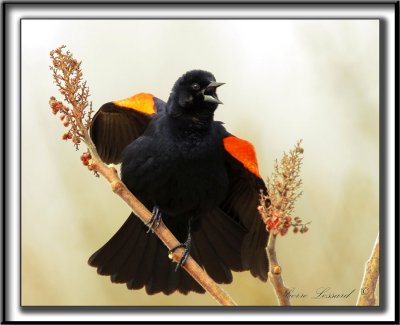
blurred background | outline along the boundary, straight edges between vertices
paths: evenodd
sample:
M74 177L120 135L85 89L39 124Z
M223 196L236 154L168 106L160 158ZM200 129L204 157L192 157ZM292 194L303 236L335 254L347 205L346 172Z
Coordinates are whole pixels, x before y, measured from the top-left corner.
M83 167L79 158L82 152L75 152L72 143L60 140L65 128L52 113L47 103L51 95L61 99L51 78L49 52L64 43L82 64L85 79L88 83L94 107L144 91L166 100L175 80L188 70L201 69L210 71L225 85L219 89L219 98L225 103L216 111L216 119L223 121L230 132L252 142L256 147L261 174L266 177L271 175L274 163L301 138L305 151L302 172L304 194L298 202L295 213L305 221L312 221L309 232L303 235L290 233L277 241L277 252L286 286L308 296L291 300L293 305L355 305L366 261L369 257L379 229L379 20L150 20L22 20L22 306L135 305L217 305L211 296L192 293L186 296L180 294L147 296L145 290L131 291L122 284L112 284L108 277L99 276L87 263L89 256L108 240L129 216L129 209L122 200L112 193L106 180L95 177ZM240 305L277 305L271 284L259 282L246 272L234 274L234 283L223 286ZM328 288L333 293L352 293L348 298L328 299L312 299L321 288Z

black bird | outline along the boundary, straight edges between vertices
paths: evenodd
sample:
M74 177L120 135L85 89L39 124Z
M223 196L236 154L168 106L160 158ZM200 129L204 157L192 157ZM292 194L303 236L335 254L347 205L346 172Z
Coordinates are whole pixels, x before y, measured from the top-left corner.
M119 163L122 157L121 178L128 188L153 214L152 222L146 226L132 213L120 229L106 244L90 257L89 264L97 268L98 274L111 276L112 282L125 283L129 289L138 289L144 286L148 294L162 293L169 294L177 290L185 295L190 291L203 293L204 289L183 270L179 266L184 263L189 253L217 283L232 283L232 271L250 270L251 274L263 281L267 280L268 262L265 248L267 244L268 234L257 210L260 191L268 192L259 173L254 149L251 144L228 133L220 122L214 121L214 112L220 103L216 91L220 85L211 73L199 69L188 72L177 80L166 104L149 94L140 94L125 100L104 104L95 115L91 129L91 135L102 158L108 163ZM161 218L188 253L176 266L168 259L168 250L158 238L149 232L149 228L156 227Z

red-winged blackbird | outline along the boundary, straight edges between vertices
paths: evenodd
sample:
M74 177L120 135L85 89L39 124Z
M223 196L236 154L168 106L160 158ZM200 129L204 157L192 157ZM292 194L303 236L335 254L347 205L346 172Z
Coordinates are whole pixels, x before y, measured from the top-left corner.
M145 287L148 294L162 293L169 294L177 290L185 295L190 291L203 293L204 289L183 270L172 263L168 257L168 250L156 236L147 230L156 227L161 217L164 222L191 255L217 283L232 283L232 271L250 270L251 274L263 281L267 280L268 262L265 249L269 237L257 209L260 191L268 192L259 174L254 148L251 144L228 133L221 123L213 120L214 112L220 102L215 91L219 85L211 73L199 69L187 72L175 82L167 104L149 94L139 94L125 100L104 104L95 115L91 129L91 135L101 157L106 163L119 163L122 156L121 177L128 188L153 214L151 223L146 226L132 214L118 231L106 244L90 257L89 264L97 268L98 274L111 276L112 282L125 283L130 290ZM185 263L186 254L178 265Z

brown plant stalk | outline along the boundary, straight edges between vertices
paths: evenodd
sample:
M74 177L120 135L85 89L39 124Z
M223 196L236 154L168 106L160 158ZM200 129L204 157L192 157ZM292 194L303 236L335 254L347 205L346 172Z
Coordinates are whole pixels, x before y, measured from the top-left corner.
M262 218L266 226L266 231L270 232L267 247L267 252L269 260L269 270L268 275L280 305L283 306L290 306L290 290L285 286L282 275L282 269L278 261L276 251L276 241L278 236L285 236L291 227L294 233L306 233L310 222L305 223L298 217L292 217L295 202L302 194L301 188L302 182L300 175L300 169L302 162L303 149L300 141L296 144L294 149L284 154L280 162L276 160L274 166L274 170L271 177L267 179L268 196L261 193L259 210Z
M68 107L54 97L51 97L49 102L54 114L60 114L60 118L65 127L69 128L67 133L63 135L63 140L72 140L72 141L77 150L82 141L87 145L88 152L83 154L81 158L82 162L98 176L101 175L109 182L114 193L120 196L128 205L132 210L136 216L140 218L144 223L148 223L151 218L151 214L146 208L126 187L118 176L116 169L103 163L98 154L96 148L89 135L88 131L90 127L92 111L92 105L88 102L89 90L85 82L82 81L82 77L81 62L76 61L70 52L65 50L65 46L61 46L55 50L50 52L52 63L51 69L53 73L53 79L64 99L69 105ZM194 259L189 256L183 267L214 299L222 305L231 306L236 306L235 301L221 288L217 285L197 263ZM154 232L166 246L169 250L180 243L162 221ZM179 261L184 252L184 248L179 248L170 255L170 258L176 262ZM85 123L82 119L86 118Z
M379 234L378 234L370 257L366 264L363 278L357 301L357 306L374 306L376 302L375 294L377 282L379 277Z
M281 306L291 306L290 300L289 289L285 285L281 273L282 270L277 259L275 246L277 235L273 234L270 234L267 247L267 252L269 260L270 270L269 268L268 276L274 289L276 295Z

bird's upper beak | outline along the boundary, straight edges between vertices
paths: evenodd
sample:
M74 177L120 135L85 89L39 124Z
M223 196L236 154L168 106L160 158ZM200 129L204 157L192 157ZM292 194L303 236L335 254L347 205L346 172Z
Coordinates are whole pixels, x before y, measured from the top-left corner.
M203 93L204 97L204 101L219 104L223 104L218 98L215 90L222 85L226 84L224 83L211 81L209 84L205 89Z

